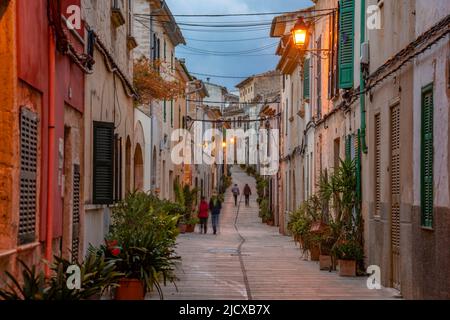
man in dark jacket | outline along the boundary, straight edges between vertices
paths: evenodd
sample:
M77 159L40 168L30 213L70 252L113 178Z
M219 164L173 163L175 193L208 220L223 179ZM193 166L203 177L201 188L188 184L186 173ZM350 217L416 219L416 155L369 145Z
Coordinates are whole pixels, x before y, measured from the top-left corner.
M240 191L238 186L239 185L235 184L231 191L232 191L234 198L235 206L237 206L237 201L239 194L240 196Z
M251 189L248 184L246 184L243 191L245 198L245 204L248 208L249 204L249 198L252 193L251 194Z
M219 223L219 217L221 210L222 207L221 202L216 193L214 193L210 201L209 207L210 207L212 221L212 225L214 234L216 234Z

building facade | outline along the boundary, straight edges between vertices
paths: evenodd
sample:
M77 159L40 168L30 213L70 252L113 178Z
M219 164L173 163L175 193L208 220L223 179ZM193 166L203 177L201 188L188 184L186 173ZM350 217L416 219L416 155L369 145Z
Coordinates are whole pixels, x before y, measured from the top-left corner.
M132 23L133 1L104 1L100 2L84 0L82 8L82 12L86 23L86 28L91 36L93 57L96 62L92 74L86 75L84 102L89 111L84 114L84 130L85 148L84 157L85 169L83 177L84 188L83 199L85 212L84 245L84 253L88 248L90 244L97 246L104 242L104 237L109 232L111 205L124 198L126 194L142 184L142 162L145 145L141 128L135 126L134 115L133 63L133 32Z

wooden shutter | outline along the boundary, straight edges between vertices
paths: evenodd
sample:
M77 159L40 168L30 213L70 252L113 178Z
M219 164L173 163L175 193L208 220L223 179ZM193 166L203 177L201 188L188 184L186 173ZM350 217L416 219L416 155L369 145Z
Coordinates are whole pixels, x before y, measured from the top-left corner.
M309 58L305 60L303 70L303 95L304 99L309 99L310 97L310 60Z
M345 155L347 160L351 160L351 144L352 142L351 135L349 135L346 137L345 144Z
M353 87L354 75L353 65L354 63L354 0L341 0L340 3L339 28L339 71L338 69L339 77L339 89L349 89Z
M381 115L377 114L375 117L375 135L374 133L375 139L375 148L374 153L375 161L375 215L378 216L380 215L381 197Z
M421 151L421 199L422 221L423 226L432 228L433 224L433 156L433 86L431 85L422 90L422 108Z
M166 121L167 115L166 104L166 100L164 100L163 103L163 119L165 123Z
M20 245L34 242L35 238L36 222L36 210L37 184L36 180L37 164L38 126L38 121L37 114L32 112L23 106L20 113L20 158L21 162L20 169L20 197L19 220L18 239Z
M171 106L170 104L171 112L170 110L171 114L171 126L173 129L173 123L174 119L173 114L174 110L173 105L173 100L171 100Z
M114 181L113 177L114 167L114 123L98 122L94 122L94 148L93 197L94 204L113 204L113 191Z
M400 257L400 106L397 105L391 108L391 158L390 162L391 170L391 242L392 266L392 286L400 291L401 268Z
M77 263L79 258L80 236L80 165L74 165L73 174L73 197L72 220L73 229L72 236L72 250L71 248L72 256L72 262Z

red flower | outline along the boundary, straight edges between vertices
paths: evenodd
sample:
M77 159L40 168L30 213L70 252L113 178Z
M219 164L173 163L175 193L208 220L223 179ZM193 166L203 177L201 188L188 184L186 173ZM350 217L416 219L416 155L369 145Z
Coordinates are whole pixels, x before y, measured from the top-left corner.
M120 253L120 248L116 247L117 248L112 248L111 250L111 254L114 256L118 256Z

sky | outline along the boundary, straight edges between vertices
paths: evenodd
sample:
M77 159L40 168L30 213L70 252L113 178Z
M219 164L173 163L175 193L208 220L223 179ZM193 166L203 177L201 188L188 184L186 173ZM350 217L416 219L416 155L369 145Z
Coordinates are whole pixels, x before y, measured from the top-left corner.
M186 40L187 46L180 45L176 48L176 57L186 59L188 70L193 73L198 73L225 76L244 77L274 69L279 58L275 54L278 38L270 38L270 24L274 15L256 16L222 17L179 17L175 15L204 14L221 14L275 12L295 11L311 6L312 2L307 0L178 0L166 0L168 5L178 23L197 24L222 24L237 23L242 24L258 22L268 25L259 26L232 28L191 26L179 25ZM230 92L236 91L235 85L244 79L221 78L212 76L210 82L227 87ZM193 75L200 79L206 80L207 76ZM216 54L225 54L228 56L220 56Z

